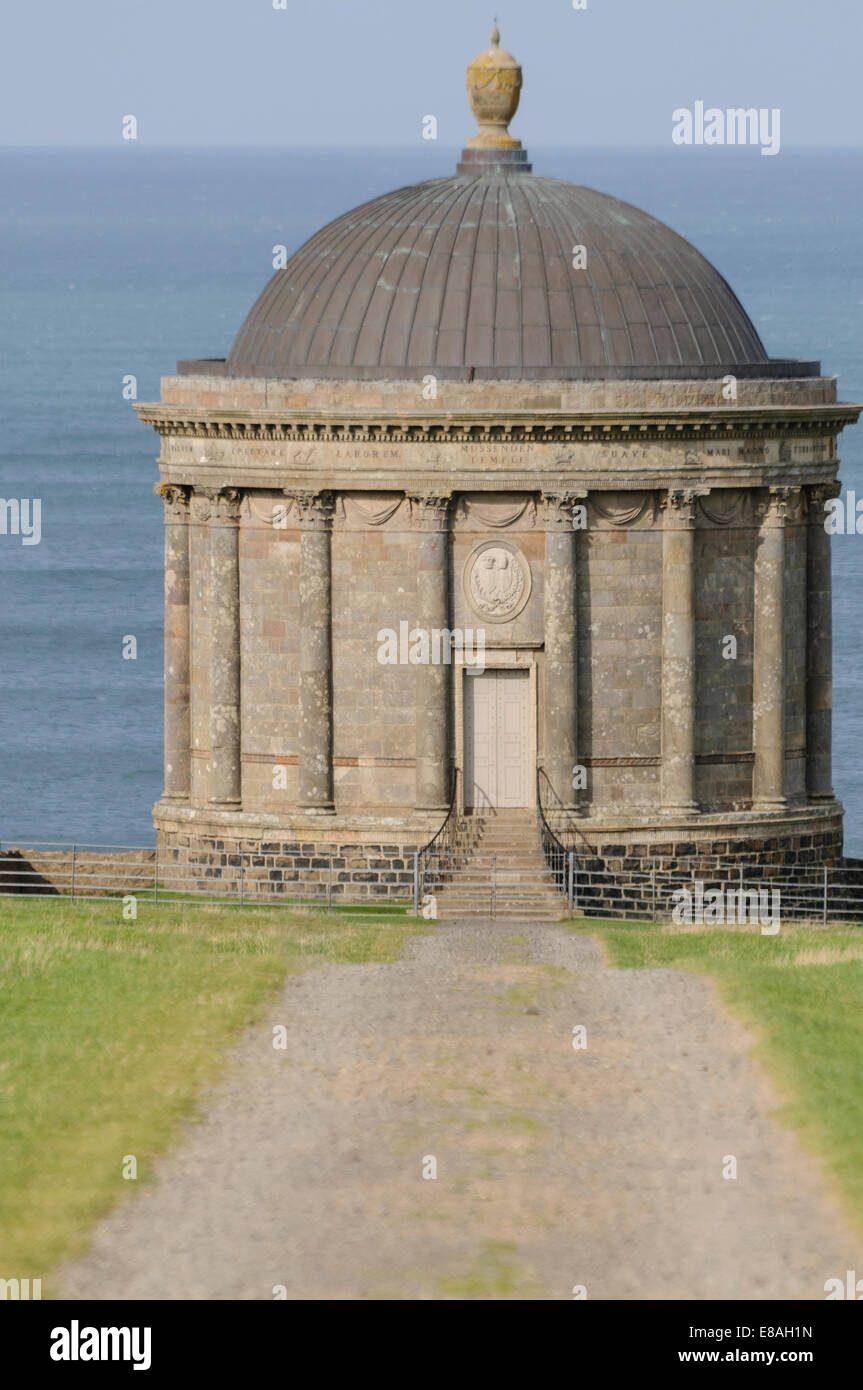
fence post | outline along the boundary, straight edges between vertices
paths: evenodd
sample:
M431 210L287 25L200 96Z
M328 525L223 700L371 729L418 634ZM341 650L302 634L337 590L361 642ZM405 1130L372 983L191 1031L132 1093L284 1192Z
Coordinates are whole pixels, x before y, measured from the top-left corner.
M244 852L240 849L240 875L239 896L240 906L244 906Z
M568 853L569 867L569 909L571 915L574 908L574 851L570 849Z
M492 852L491 877L491 918L495 919L496 899L496 853Z
M75 881L76 859L76 845L74 842L72 848L71 873L71 898L74 903L75 897Z
M333 855L331 851L329 858L329 867L327 889L327 911L331 911L332 901L333 867Z
M416 849L413 853L413 916L419 916L419 853Z
M158 903L158 843L155 850L154 865L154 903Z
M828 868L826 863L823 868L823 901L822 920L824 925L827 925L828 902Z
M652 862L651 875L652 910L652 921L656 923L656 865L655 858Z

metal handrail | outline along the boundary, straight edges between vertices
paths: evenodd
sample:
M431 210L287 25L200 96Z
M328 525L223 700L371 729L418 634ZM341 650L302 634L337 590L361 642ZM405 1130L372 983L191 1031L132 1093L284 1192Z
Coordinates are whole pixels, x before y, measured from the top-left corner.
M437 841L443 836L453 818L457 801L458 779L461 771L455 765L452 769L452 789L446 817L436 833L419 852L424 855L433 851Z
M551 869L558 888L566 894L570 909L573 908L575 896L575 875L574 852L562 843L547 820L542 800L542 777L552 786L543 767L537 766L536 802L537 806L537 830L542 852Z
M445 854L452 856L456 851L458 790L460 769L456 765L452 769L452 787L449 805L445 819L433 837L417 852L415 869L416 883L416 895L418 902L422 900L425 890L425 882L434 860L442 860Z
M541 781L542 777L551 785L550 781L541 765L537 765L537 774L536 800L537 808L537 824L541 840L544 834L558 851L565 852L566 848L555 834L547 820L542 800L542 786Z
M545 809L542 802L542 780L543 778L548 788L561 806L560 799L555 792L551 781L541 763L537 768L537 803L542 813L549 832L564 850L581 850L588 859L595 858L596 851L576 824L572 824L566 827L580 844L576 845L567 845L561 838L560 833L552 828L545 815Z

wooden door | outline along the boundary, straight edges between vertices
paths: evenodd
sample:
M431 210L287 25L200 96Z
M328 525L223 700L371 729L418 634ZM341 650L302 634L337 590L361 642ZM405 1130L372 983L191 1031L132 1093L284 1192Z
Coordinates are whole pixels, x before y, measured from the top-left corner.
M465 676L465 803L467 808L500 807L523 807L530 804L530 684L528 671L492 670L473 676Z

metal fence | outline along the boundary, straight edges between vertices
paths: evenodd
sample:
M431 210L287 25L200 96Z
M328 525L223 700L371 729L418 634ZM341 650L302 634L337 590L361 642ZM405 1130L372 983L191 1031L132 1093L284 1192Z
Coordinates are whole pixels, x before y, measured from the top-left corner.
M863 868L844 864L793 866L698 861L697 865L670 870L650 862L637 869L611 871L588 866L572 850L563 858L556 852L549 863L561 891L566 893L573 915L629 918L650 921L672 920L711 924L771 921L777 912L782 921L863 922Z
M739 923L773 917L774 901L783 921L863 922L863 861L846 859L837 864L748 864L731 858L698 856L692 863L673 859L671 866L663 860L624 861L628 866L609 870L576 824L553 825L559 805L543 767L537 769L537 831L544 858L558 890L565 895L572 915L653 921L678 920L720 924L723 919Z
M613 870L561 844L551 835L542 835L543 868L523 869L507 853L483 853L475 838L461 840L454 832L435 845L434 854L414 853L395 883L345 881L334 854L315 854L301 867L287 859L275 867L254 850L222 855L223 863L214 864L211 852L201 852L200 862L179 862L151 847L21 842L0 849L0 896L92 900L133 896L142 902L169 903L178 901L235 905L310 906L330 910L346 907L421 913L427 895L434 895L437 915L453 918L467 911L495 917L521 912L529 919L534 909L555 899L564 915L655 921L677 919L721 923L722 919L763 920L778 906L782 921L863 922L863 861L848 861L834 865L787 866L700 860L685 867L667 868L659 861L641 861L637 867Z
M509 854L474 851L466 855L440 853L423 881L424 893L434 897L434 915L451 919L463 915L530 919L560 917L623 919L650 922L673 921L710 925L787 922L863 923L863 866L843 865L787 866L703 861L669 870L659 861L644 861L636 868L608 869L597 859L588 860L552 841L544 844L543 867L523 867Z
M417 865L413 862L398 884L345 882L335 853L309 855L307 864L299 865L254 851L221 854L187 851L188 860L177 860L154 847L105 846L74 843L18 842L13 846L0 846L0 905L5 897L71 898L76 901L134 896L138 901L154 903L191 902L234 905L307 906L329 910L344 906L402 910L416 901Z

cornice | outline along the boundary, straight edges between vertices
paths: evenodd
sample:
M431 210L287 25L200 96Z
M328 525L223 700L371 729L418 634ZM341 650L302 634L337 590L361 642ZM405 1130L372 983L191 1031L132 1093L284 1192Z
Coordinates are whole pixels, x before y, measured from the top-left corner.
M445 419L428 413L393 412L257 411L182 407L165 403L140 403L134 406L142 422L151 425L159 435L256 442L387 443L561 443L723 440L744 437L772 438L814 434L834 435L858 419L863 406L850 403L801 406L782 405L745 408L708 408L650 411L532 412L499 410L446 413Z

